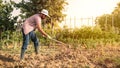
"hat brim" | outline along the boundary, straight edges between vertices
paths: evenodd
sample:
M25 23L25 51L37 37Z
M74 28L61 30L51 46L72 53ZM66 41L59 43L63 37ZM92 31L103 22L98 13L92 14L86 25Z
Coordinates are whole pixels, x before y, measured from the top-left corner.
M42 13L43 14L47 16L47 17L51 17L49 15Z
M51 16L47 15L45 16L49 17Z

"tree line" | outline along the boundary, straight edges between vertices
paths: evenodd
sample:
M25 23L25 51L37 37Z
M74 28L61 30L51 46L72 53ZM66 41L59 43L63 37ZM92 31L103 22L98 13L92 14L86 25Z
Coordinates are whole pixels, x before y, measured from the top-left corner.
M49 10L50 16L51 17L47 19L46 22L50 23L54 23L53 24L57 21L61 22L64 18L65 16L66 15L61 12L64 10L64 6L68 4L66 1L67 0L27 0L29 1L24 0L20 1L22 2L16 3L14 1L10 0L10 2L5 2L7 1L0 0L0 32L7 31L7 30L12 31L14 30L14 23L16 23L19 16L21 17L21 20L24 20L28 17L39 12L43 9L45 9ZM19 12L22 13L18 16L13 17L11 13L13 12L14 8L22 10Z
M100 16L99 15L96 19L96 24L100 26L100 28L104 31L112 31L110 30L115 31L117 31L118 35L120 33L119 29L120 31L120 2L119 2L112 12L111 14L104 14Z

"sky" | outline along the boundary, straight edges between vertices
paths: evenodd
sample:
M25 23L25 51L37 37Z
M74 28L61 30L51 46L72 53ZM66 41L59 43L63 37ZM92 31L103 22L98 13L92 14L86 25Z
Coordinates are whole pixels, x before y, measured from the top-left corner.
M108 14L112 12L115 7L116 7L118 2L120 2L120 0L67 0L69 4L66 8L66 14L69 16L86 17L91 16L97 16L108 13Z

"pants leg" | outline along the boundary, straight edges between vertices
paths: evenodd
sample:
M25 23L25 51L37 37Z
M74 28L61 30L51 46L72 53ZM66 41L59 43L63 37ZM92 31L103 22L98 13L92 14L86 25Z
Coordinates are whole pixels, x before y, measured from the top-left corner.
M25 35L23 31L23 30L22 28L23 40L23 44L21 48L20 60L21 59L25 58L24 57L25 50L26 50L29 43L29 37L30 39L29 34Z
M33 30L31 33L30 31L30 36L32 41L34 44L35 53L38 54L39 52L39 42L37 38L35 33L34 32Z

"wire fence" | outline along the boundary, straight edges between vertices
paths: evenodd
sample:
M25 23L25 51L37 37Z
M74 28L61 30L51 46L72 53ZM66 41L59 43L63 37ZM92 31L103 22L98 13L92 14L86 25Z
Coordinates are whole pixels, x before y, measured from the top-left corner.
M93 17L80 17L82 18L74 17L67 17L63 20L65 21L62 21L61 25L60 23L61 27L66 26L69 28L80 28L82 26L95 26L95 19L97 18Z
M90 17L78 17L80 18L76 17L67 17L64 19L65 20L60 23L60 27L61 27L64 28L62 27L73 28L79 28L83 26L93 26L98 25L96 23L96 19L98 18L92 16ZM117 27L115 27L115 22L117 21L114 21L114 17L113 16L110 21L110 18L106 16L106 17L103 22L104 22L103 25L105 26L102 26L105 31L112 31L118 34L120 31L120 29Z

